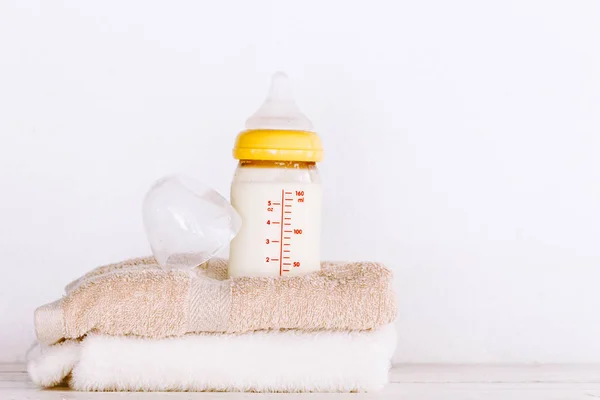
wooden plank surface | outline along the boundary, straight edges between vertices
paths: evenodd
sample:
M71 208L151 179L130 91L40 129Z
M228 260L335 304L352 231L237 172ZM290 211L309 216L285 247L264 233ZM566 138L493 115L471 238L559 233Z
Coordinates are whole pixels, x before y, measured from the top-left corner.
M596 365L487 366L459 365L403 365L393 368L390 374L391 383L382 391L377 393L343 394L339 393L289 394L225 393L102 393L76 392L65 389L39 390L29 381L23 365L16 364L0 365L0 399L17 400L38 400L145 399L212 399L231 400L271 398L285 398L321 400L334 399L344 399L365 400L370 399L389 400L394 399L411 400L504 399L552 400L565 399L587 399L600 398L600 366Z

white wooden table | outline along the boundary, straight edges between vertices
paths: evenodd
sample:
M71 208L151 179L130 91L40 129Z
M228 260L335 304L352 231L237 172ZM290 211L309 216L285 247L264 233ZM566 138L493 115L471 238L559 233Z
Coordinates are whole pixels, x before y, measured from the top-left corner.
M445 365L401 365L393 368L390 374L390 384L380 393L342 394L269 394L243 393L102 393L76 392L63 389L41 390L32 385L24 371L24 366L19 364L0 364L0 400L33 400L135 399L219 399L223 400L283 397L298 399L309 398L313 400L348 398L358 400L371 399L434 400L479 399L493 400L498 399L556 400L560 399L571 400L600 398L600 365L489 366Z

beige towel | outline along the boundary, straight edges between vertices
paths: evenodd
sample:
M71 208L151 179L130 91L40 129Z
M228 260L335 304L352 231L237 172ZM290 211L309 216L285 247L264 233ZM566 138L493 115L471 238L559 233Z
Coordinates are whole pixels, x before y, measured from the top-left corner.
M148 257L100 267L68 285L64 298L38 308L35 313L35 329L39 341L45 344L52 344L64 339L79 338L90 332L112 335L135 335L154 338L160 338L198 332L237 333L259 330L283 329L314 330L369 330L391 322L395 319L396 306L391 283L392 272L378 263L323 263L320 271L301 276L268 278L246 277L227 279L226 260L213 260L193 270L161 269L153 258Z

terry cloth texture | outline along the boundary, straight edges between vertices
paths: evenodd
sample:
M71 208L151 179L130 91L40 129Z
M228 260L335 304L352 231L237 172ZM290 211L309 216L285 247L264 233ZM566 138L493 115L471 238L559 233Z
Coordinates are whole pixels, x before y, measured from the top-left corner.
M270 392L342 392L379 390L387 383L389 366L396 344L396 335L393 325L387 325L375 330L366 332L342 332L326 331L318 332L282 331L258 332L242 334L200 334L164 339L147 339L136 337L118 337L90 334L81 341L69 340L49 348L27 366L32 382L43 387L51 387L66 382L72 389L84 391L247 391Z
M392 272L380 264L369 262L347 263L323 263L320 271L293 277L243 277L227 279L227 260L212 260L194 269L189 270L161 268L152 257L146 257L100 267L68 285L64 298L36 309L34 318L36 333L39 341L44 344L54 344L63 339L77 339L91 332L109 335L134 335L151 338L161 338L202 332L223 333L240 333L263 330L295 329L305 331L328 330L370 330L392 322L396 315L396 306L392 287Z

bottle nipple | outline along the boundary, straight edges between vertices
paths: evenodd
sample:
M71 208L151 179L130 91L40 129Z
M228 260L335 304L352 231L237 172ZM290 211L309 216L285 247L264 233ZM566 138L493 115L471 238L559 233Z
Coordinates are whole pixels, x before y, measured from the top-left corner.
M267 97L261 106L251 117L247 119L245 126L247 130L285 130L304 131L313 132L313 126L311 122L299 109L294 100L291 87L288 76L283 72L277 72L272 76L271 85Z

